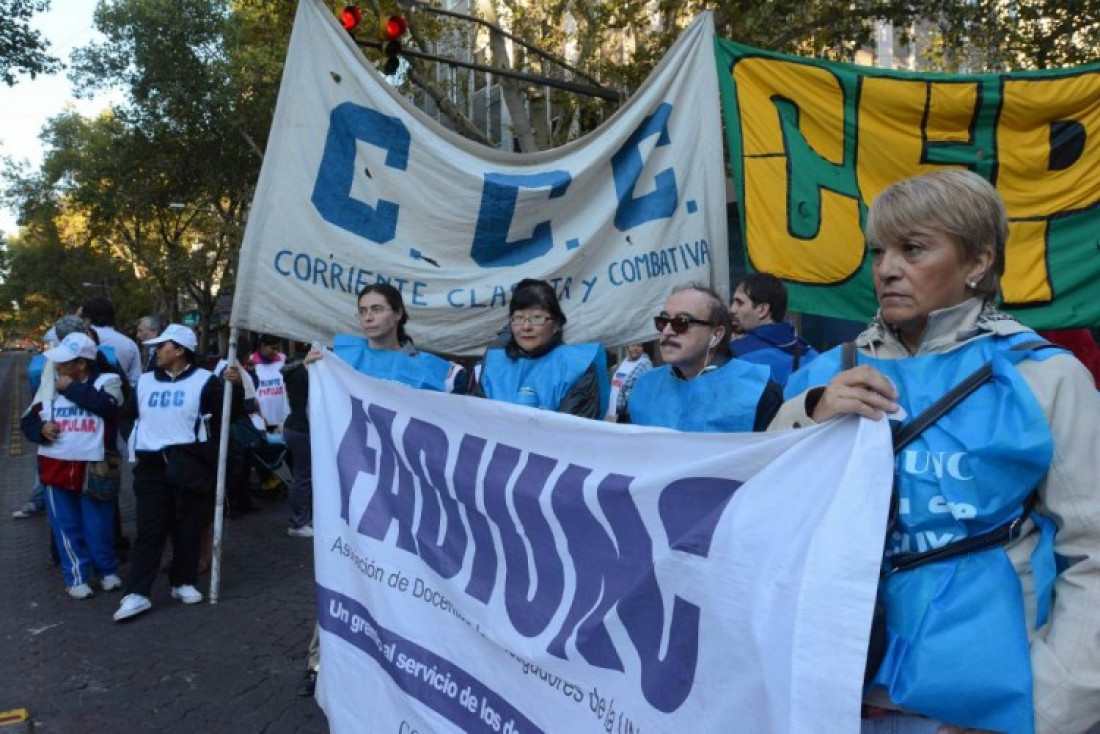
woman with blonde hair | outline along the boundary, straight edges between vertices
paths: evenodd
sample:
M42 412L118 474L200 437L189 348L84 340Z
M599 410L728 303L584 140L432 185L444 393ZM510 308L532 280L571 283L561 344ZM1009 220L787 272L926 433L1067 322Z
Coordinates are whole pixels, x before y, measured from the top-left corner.
M1016 732L1084 732L1100 721L1100 497L1096 490L1100 467L1100 400L1083 365L993 306L1004 264L1008 225L1005 207L993 186L968 170L946 170L896 182L877 196L868 213L867 238L879 312L852 345L827 352L789 380L786 402L771 428L812 425L849 413L876 419L906 414L895 426L895 512L887 535L879 593L885 611L879 653L869 658L866 731L954 731L974 729Z

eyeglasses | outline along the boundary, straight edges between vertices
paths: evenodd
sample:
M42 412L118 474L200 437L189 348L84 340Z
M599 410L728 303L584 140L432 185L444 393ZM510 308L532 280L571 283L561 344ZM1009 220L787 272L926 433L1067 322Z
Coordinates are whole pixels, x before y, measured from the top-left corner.
M510 317L509 322L514 327L519 327L529 325L539 327L543 326L549 322L554 320L552 316L541 314L523 316L516 314Z
M372 315L373 316L379 316L387 312L392 311L392 309L386 306L380 305L375 305L368 307L359 307L358 312L360 316Z
M675 334L683 334L693 325L714 326L713 322L705 320L698 319L684 315L678 315L674 317L670 317L666 315L659 315L653 318L656 329L662 333L666 327L670 326Z

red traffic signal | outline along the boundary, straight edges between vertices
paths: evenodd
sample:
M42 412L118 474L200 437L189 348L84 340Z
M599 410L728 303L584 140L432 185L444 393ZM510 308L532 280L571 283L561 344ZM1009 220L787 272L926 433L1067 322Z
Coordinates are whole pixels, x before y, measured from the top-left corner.
M395 41L401 38L407 32L407 23L404 17L400 15L392 15L382 25L381 31L383 41Z
M340 18L342 24L346 31L351 32L360 24L362 17L361 9L354 5L348 5L342 10Z
M407 23L404 17L400 15L392 15L382 23L380 28L384 55L385 59L383 63L383 73L388 76L396 74L400 67L401 39L407 31Z

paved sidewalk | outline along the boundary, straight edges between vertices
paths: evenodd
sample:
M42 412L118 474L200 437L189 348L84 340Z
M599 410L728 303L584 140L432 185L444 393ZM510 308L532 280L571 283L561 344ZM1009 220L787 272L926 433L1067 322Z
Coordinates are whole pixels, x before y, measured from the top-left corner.
M35 446L19 440L17 420L27 398L25 363L0 384L0 437L0 546L0 711L26 707L35 730L63 732L115 731L148 732L327 732L327 719L312 699L297 696L313 621L312 541L286 536L286 499L259 499L260 511L226 523L220 603L186 606L170 598L166 573L157 579L149 612L123 624L111 621L122 592L97 592L90 600L72 600L66 594L59 569L50 565L46 517L13 520L10 513L22 505L33 484ZM134 537L134 505L128 475L123 482L122 516L125 535ZM200 590L207 595L210 576L200 578ZM125 580L130 566L123 564L121 574Z

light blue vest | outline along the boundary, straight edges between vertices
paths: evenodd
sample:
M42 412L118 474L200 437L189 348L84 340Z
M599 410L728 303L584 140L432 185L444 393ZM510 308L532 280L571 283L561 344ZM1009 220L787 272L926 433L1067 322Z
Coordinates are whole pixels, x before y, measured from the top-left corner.
M901 403L911 419L988 361L994 376L931 426L895 458L895 485L898 495L898 519L886 543L886 564L895 553L920 552L992 530L1018 516L1027 497L1044 478L1053 455L1053 443L1043 411L1014 365L1025 358L1042 360L1058 352L1050 348L1028 353L1007 351L1012 344L1036 339L1031 332L1006 338L988 337L948 353L882 361L859 355L859 363L873 366L897 384ZM1013 732L1034 731L1033 691L1028 638L1019 580L1003 546L888 575L880 582L887 613L888 645L886 655L871 685L885 687L893 703L955 726ZM1033 513L1042 533L1031 560L1038 601L1038 625L1046 622L1055 572L1052 521ZM787 391L791 396L828 381L840 368L840 348L836 348L791 377Z
M426 352L419 352L414 356L398 351L372 349L365 338L353 335L337 334L334 338L333 352L358 371L374 378L393 381L415 388L445 392L446 380L451 366L449 362Z
M606 354L601 343L584 343L574 345L560 344L548 353L536 358L509 359L504 349L490 349L486 354L481 379L482 390L487 398L499 401L556 411L566 395L591 366L595 366L600 392L600 416L606 415L609 396L609 382L606 366Z
M771 377L770 367L733 359L726 364L689 380L679 379L667 364L641 375L636 382L629 398L629 414L631 422L638 425L661 426L689 432L750 432L754 429L757 407Z

